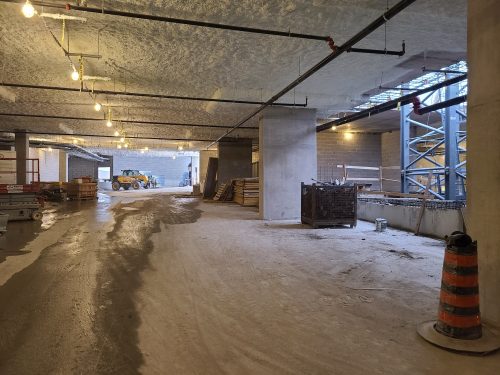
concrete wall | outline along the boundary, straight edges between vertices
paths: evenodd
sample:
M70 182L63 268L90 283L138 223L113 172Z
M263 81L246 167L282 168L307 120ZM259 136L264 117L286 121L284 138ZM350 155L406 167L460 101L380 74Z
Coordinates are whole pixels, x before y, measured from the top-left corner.
M259 178L260 186L260 217L267 220L295 219L300 217L301 188L300 182L308 182L317 177L316 137L315 124L317 111L308 109L271 108L265 111L260 119L259 134L259 160L260 174Z
M151 171L154 176L159 176L160 184L167 187L177 187L181 181L183 174L188 171L188 165L193 162L193 163L197 168L199 163L198 158L195 158L183 156L179 156L174 159L170 157L141 156L141 157L132 156L114 155L113 171L113 175L117 175L121 174L121 170L128 169L136 169L142 171Z
M346 139L345 134L341 132L335 132L327 130L317 134L317 153L318 179L324 181L329 181L336 178L342 178L343 174L343 170L337 167L337 165L345 164L357 166L367 166L378 167L382 164L381 153L381 134L370 134L352 133L352 139ZM380 177L377 171L359 171L353 170L348 172L350 177L366 177L364 178ZM373 182L373 189L379 189L379 182Z
M400 166L400 131L392 131L394 132L383 133L381 136L381 159L383 167L387 167ZM383 191L400 192L401 188L401 183L392 181L383 181ZM394 170L385 169L383 172L383 177L388 179L401 181L401 176L400 169Z
M243 178L252 177L252 140L248 139L233 141L221 141L218 145L218 183L226 183L236 178Z
M498 0L468 0L468 53L469 75L468 112L468 172L468 199L468 222L471 235L478 243L481 310L483 319L500 327L500 201L499 197L500 175L500 84L500 51L497 47L500 33L500 8Z
M410 231L415 231L420 211L420 207L395 206L360 201L358 204L358 219L374 222L376 218L383 218L387 220L389 226ZM434 237L443 238L455 231L463 231L463 221L459 210L447 210L426 208L420 228L420 233L426 235Z

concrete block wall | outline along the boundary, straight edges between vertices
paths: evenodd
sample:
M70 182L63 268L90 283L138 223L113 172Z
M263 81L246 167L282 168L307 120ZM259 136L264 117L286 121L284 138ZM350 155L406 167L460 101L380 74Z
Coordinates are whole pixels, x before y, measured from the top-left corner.
M400 166L400 130L381 134L381 152L382 166L387 167ZM383 191L399 192L401 188L400 182L385 181L383 184ZM400 170L386 170L383 171L383 178L401 181L401 175Z
M68 178L70 182L72 179L79 178L85 176L89 176L95 179L97 179L98 162L91 160L85 159L71 155L68 159Z
M345 164L357 166L368 166L377 167L381 166L382 161L381 154L381 134L376 134L352 133L352 139L346 139L344 133L340 132L326 131L317 134L318 179L322 181L329 181L336 178L342 178L343 174L343 169L337 167L337 165ZM364 171L350 170L349 177L355 177L378 178L378 171ZM379 182L371 182L374 190L379 189Z

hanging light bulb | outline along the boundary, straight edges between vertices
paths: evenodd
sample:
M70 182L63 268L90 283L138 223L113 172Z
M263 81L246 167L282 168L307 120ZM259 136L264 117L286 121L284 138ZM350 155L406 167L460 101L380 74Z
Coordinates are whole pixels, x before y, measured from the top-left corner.
M337 128L337 126L332 126L331 129L333 131L335 131Z
M74 70L73 70L71 74L71 79L75 81L78 81L80 77L79 78L79 74L78 71Z
M124 148L126 148L130 147L129 146L128 142L127 144L126 142L124 146L126 147Z
M121 149L122 147L119 143L117 146L118 149Z
M149 149L149 147L145 147L145 150L148 151Z
M52 147L49 146L48 151L51 152L53 151Z
M126 139L122 137L121 139L120 137L120 141L122 144L125 140Z
M181 144L179 147L178 145L178 150L181 151L183 150L183 146Z
M94 106L95 111L100 111L102 109L102 105L100 103L96 102Z
M111 109L108 109L108 118L106 124L107 127L111 127L113 126L111 118Z
M145 150L141 150L141 154L144 154L145 152Z
M36 11L33 6L29 0L27 0L25 4L23 5L22 10L23 15L27 18L32 18L36 13Z
M73 144L78 144L78 140L76 139L74 139L73 142Z
M175 160L176 158L175 154L174 156L173 154L172 159Z
M115 131L114 134L115 137L118 137L120 135L118 131Z

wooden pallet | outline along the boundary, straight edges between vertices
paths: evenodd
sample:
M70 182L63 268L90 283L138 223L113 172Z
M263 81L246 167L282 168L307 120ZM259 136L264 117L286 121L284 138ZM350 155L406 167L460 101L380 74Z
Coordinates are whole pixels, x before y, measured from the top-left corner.
M233 182L229 183L224 183L220 185L215 196L214 196L213 200L218 201L230 201L232 200L233 190Z

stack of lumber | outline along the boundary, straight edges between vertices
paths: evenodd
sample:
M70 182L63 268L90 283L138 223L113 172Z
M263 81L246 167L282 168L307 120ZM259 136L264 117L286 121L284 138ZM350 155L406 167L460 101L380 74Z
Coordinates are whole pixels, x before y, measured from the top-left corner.
M67 195L67 198L71 200L91 200L97 198L97 183L76 183L73 182L69 183L63 183L63 187Z
M232 182L230 183L224 183L220 185L215 196L214 196L213 200L218 201L230 201L232 200L233 190L233 186Z
M259 206L259 178L245 178L243 179L238 179L234 180L234 201L239 204L243 206Z

